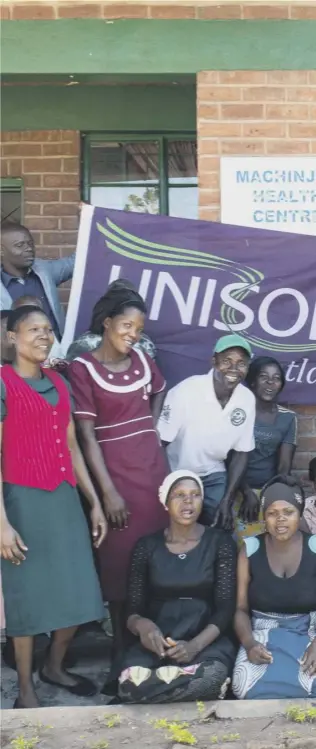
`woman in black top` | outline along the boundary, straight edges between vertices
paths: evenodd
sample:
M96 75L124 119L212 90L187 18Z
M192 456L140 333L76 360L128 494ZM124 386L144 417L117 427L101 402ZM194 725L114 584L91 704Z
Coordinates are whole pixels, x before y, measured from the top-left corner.
M300 531L300 522L304 507L304 494L293 478L277 476L263 489L262 504L266 533L259 537L247 538L239 556L237 610L235 620L235 629L242 645L235 665L232 690L239 699L250 699L299 698L316 697L316 536Z
M203 501L203 486L199 477L189 471L182 470L170 474L164 481L159 494L160 500L169 513L170 523L167 529L140 539L134 550L131 566L128 595L128 628L134 636L134 642L125 654L123 668L119 681L119 693L122 700L128 702L151 702L190 701L198 699L216 699L224 695L228 678L234 662L235 650L230 631L235 607L236 589L236 547L229 533L212 528L205 528L198 523Z

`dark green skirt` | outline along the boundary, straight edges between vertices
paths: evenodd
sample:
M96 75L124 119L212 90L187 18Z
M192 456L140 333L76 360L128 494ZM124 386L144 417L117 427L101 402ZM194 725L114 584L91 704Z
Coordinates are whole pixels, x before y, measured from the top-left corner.
M65 482L52 492L13 485L4 484L4 502L9 521L22 538L28 548L25 561L18 566L2 559L2 579L7 635L13 637L34 635L82 624L101 619L104 614L102 598L94 563L89 532L77 491Z

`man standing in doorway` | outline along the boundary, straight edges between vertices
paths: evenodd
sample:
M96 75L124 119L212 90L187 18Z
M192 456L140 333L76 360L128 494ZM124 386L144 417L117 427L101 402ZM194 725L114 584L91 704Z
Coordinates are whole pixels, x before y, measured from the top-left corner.
M0 309L10 309L14 301L22 296L29 296L36 297L40 300L43 310L50 320L57 340L61 340L64 328L64 316L57 289L59 285L71 279L73 275L75 257L74 253L67 257L54 260L35 259L35 247L33 237L27 228L21 225L7 222L1 225L1 270Z
M207 526L218 520L226 530L232 528L232 509L235 496L247 466L249 452L254 449L255 397L242 383L246 376L251 358L251 349L249 343L239 335L231 334L222 337L218 340L213 353L213 367L208 374L190 377L171 389L166 398L158 424L161 439L167 448L167 456L172 470L187 469L195 472L203 479L204 491L203 521ZM224 465L230 455L228 468Z

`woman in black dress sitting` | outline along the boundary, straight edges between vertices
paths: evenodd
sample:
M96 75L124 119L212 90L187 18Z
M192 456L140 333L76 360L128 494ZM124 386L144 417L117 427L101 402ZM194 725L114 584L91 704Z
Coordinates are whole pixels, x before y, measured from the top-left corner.
M235 647L230 636L236 600L236 547L229 533L213 528L205 528L197 522L201 512L203 501L203 485L201 479L192 472L183 470L171 473L164 481L159 493L160 500L169 513L170 523L167 529L142 538L135 546L131 564L128 597L128 628L133 635L134 642L126 652L119 681L119 695L123 702L150 702L155 703L217 699L224 696L235 657Z

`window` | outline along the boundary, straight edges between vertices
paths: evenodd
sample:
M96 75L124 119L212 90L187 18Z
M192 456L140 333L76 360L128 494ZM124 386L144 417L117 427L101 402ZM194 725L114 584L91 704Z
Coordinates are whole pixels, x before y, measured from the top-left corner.
M198 218L197 155L196 141L195 136L132 135L114 136L92 134L84 136L84 151L83 198L94 205L128 211L157 214L162 213L175 217Z
M1 218L2 222L6 220L18 223L21 223L23 216L22 206L23 202L23 183L21 179L2 178L0 182Z

